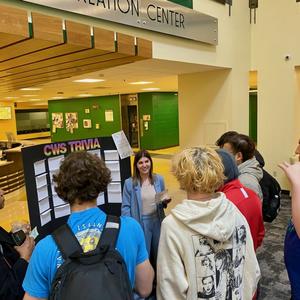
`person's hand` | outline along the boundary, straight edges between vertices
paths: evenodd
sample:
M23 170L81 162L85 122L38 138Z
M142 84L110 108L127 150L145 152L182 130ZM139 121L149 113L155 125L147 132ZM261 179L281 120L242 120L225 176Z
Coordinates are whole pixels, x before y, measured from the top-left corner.
M19 253L20 257L21 258L27 261L29 261L30 258L32 253L35 246L35 242L33 238L28 236L26 236L26 238L23 244L19 246L16 246L14 247L17 252Z
M292 165L286 162L284 162L278 165L284 172L293 185L300 185L300 162L298 162Z
M31 226L27 221L23 220L18 220L11 223L11 232L16 232L20 230L23 230L25 234L29 235L29 234L31 230Z

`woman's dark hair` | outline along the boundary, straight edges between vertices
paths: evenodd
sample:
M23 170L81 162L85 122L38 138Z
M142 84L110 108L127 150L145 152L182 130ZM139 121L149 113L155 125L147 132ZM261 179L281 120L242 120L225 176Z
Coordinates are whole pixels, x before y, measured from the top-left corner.
M58 174L53 176L53 180L56 184L55 190L60 198L67 202L71 205L75 203L75 199L81 202L88 202L97 199L100 192L104 192L111 181L111 175L110 170L106 167L104 162L96 155L85 152L76 152L69 154L62 162Z
M229 139L236 135L238 135L238 132L234 131L228 131L226 132L220 136L218 140L217 140L215 144L219 147L222 148L226 142L227 143L229 140Z
M231 267L232 261L231 257L228 251L224 249L219 249L215 254L215 260L222 260L222 269L228 271L230 271Z
M243 158L242 160L243 162L253 158L255 150L255 144L253 140L248 136L243 134L238 134L228 139L227 143L229 143L232 147L234 154L241 152Z
M135 154L133 168L133 180L134 184L142 183L141 182L141 178L140 173L137 167L138 161L143 157L145 157L149 159L151 163L151 165L149 173L149 178L152 185L154 184L153 173L153 162L149 152L146 150L140 150Z

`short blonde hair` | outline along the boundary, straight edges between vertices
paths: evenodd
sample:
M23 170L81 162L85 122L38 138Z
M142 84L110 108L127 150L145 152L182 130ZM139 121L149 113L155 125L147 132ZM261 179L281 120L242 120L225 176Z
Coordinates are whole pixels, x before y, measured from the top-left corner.
M196 147L192 148L186 149L177 155L173 160L172 167L172 171L179 183L181 188L189 192L193 192L212 193L219 189L223 183L225 178L224 173L224 168L221 160L217 153L213 149L206 147Z

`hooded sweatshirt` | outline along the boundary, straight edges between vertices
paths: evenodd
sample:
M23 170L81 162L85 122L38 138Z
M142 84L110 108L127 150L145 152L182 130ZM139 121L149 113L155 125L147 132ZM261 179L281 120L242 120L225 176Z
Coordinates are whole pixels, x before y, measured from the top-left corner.
M243 186L238 179L235 179L226 184L220 189L232 203L234 203L236 206L244 216L248 222L253 240L254 247L255 251L262 243L265 233L262 212L262 205L260 200L258 196L255 192L250 189Z
M246 220L236 207L227 199L223 193L216 193L214 198L208 201L185 200L174 208L169 216L165 218L162 224L158 255L157 270L157 300L164 300L197 300L202 299L227 300L236 299L251 300L255 292L260 275L260 270L256 257L249 227Z
M252 190L258 195L262 202L263 196L261 188L259 182L262 178L263 176L263 172L258 162L254 156L252 159L247 160L239 165L238 164L238 169L240 173L239 177L238 177L241 183Z

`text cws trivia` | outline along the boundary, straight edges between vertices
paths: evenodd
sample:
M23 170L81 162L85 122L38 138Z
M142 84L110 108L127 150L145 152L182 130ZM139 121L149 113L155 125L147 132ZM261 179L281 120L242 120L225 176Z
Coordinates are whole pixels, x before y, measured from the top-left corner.
M147 16L152 22L162 23L179 28L185 28L184 21L184 16L182 13L153 4L149 3L146 8ZM110 10L118 11L124 14L130 14L139 18L140 16L140 0L75 0L76 2L80 2L87 5L96 6L100 6L105 9Z
M96 138L93 139L88 139L75 141L71 141L59 143L48 144L44 146L44 152L45 156L49 156L62 154L66 154L69 146L70 152L75 152L89 150L99 149L101 148L99 140Z

